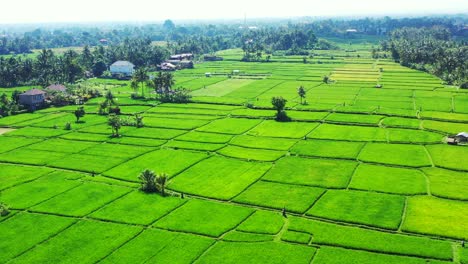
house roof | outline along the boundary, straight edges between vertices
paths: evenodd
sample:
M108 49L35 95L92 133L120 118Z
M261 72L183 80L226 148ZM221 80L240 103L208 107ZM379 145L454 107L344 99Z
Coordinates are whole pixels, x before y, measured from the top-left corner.
M134 67L135 65L128 61L118 61L114 62L111 66L127 66Z
M466 132L461 132L456 135L458 136L462 136L468 138L468 133Z
M45 89L49 90L56 91L64 92L66 91L66 87L64 85L60 84L54 84L49 86Z
M30 90L29 90L23 93L22 95L38 95L45 94L47 93L39 89L32 89Z

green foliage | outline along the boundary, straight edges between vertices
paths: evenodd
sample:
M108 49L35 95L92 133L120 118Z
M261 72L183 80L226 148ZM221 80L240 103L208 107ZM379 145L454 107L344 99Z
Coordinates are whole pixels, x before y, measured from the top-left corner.
M306 96L306 89L305 91L304 86L301 85L298 89L298 95L300 96L301 100L301 102L299 103L303 104L303 100Z
M140 190L141 190L148 193L156 192L157 191L156 180L156 176L153 171L147 169L143 171L142 171L138 178L139 178L141 185Z
M0 216L5 217L3 216L7 216L10 212L8 206L5 204L0 202Z
M284 110L285 106L286 106L287 100L280 96L276 97L273 97L271 101L272 104L274 109L277 111L276 116L276 121L284 122L289 121L290 121L290 118L289 118Z
M121 127L121 120L119 116L115 114L110 114L108 118L108 125L111 126L112 130L112 136L115 137L119 137L119 130Z
M65 125L64 129L67 130L71 130L72 128L70 121L69 123L68 121Z
M74 112L75 118L76 116L76 123L78 123L80 118L84 117L85 113L84 107L81 106L77 108ZM107 98L107 95L106 96Z

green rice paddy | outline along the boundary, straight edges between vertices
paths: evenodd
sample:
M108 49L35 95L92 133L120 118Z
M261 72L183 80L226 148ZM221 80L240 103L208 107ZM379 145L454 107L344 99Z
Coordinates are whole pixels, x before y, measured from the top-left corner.
M10 215L0 217L0 263L57 263L61 262L92 263L345 263L403 263L468 264L468 251L459 241L468 239L468 147L448 145L444 142L445 136L468 130L467 91L444 88L440 80L426 73L410 69L385 59L371 60L369 44L352 44L357 51L351 54L343 50L320 51L305 65L301 56L273 56L270 63L246 63L237 61L240 50L229 50L219 53L230 60L197 64L194 68L175 72L176 86L191 89L194 103L184 104L161 104L154 100L144 102L130 99L131 90L127 82L111 87L125 114L142 112L144 128L122 127L120 138L112 138L106 117L95 113L101 98L91 100L85 107L87 113L79 124L74 123L73 106L47 109L0 119L0 127L12 129L0 136L0 202L9 205ZM145 169L168 175L167 197L140 192L138 175ZM286 111L292 122L276 122L270 101L272 96L282 96L287 99ZM307 89L306 104L302 104L296 90L301 84ZM334 82L322 84L323 75L330 75ZM239 70L243 75L227 77L233 70ZM66 122L71 122L72 130L63 130ZM101 80L90 80L98 85Z

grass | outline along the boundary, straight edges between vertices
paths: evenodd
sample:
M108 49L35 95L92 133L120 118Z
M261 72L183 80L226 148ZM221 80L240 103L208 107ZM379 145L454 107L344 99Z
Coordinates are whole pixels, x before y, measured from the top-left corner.
M226 144L211 143L195 142L183 141L175 140L171 140L164 145L164 147L176 149L198 150L201 151L216 151L226 146L224 145Z
M260 242L273 241L274 237L270 235L252 233L240 232L236 231L232 231L223 236L223 241L242 242Z
M133 224L148 225L152 223L157 219L169 213L174 209L180 206L186 202L186 200L173 197L163 197L158 194L148 194L138 191L130 193L119 199L108 204L97 211L91 214L91 217L99 219L109 220Z
M213 133L209 133L194 131L190 132L176 138L177 140L194 142L211 143L216 143L220 144L229 142L231 140L232 136L232 135L221 134Z
M336 246L353 249L360 249L383 253L414 256L447 260L453 259L452 242L418 236L412 236L395 233L391 233L350 226L341 225L334 223L330 223L296 217L291 217L288 229L312 235L312 244Z
M87 172L94 173L101 173L125 161L128 158L116 157L111 156L113 155L105 156L101 156L93 154L81 154L77 153L79 154L74 154L63 156L47 163L49 166L58 168L69 169Z
M6 134L9 136L19 136L30 137L47 138L59 136L70 132L63 129L56 128L58 129L41 128L35 127L26 127L16 130L10 132Z
M96 143L90 142L78 141L74 141L57 138L46 140L29 146L28 149L40 150L47 151L57 152L70 153L75 153L79 152L97 145Z
M324 190L320 188L293 185L269 182L260 181L249 187L246 191L245 191L234 199L235 202L278 209L282 209L284 208L288 211L299 213L305 212L322 194Z
M297 243L302 244L308 244L312 237L312 236L306 233L303 233L289 230L284 233L283 234L281 238L282 241Z
M84 220L74 225L46 242L15 259L13 262L20 263L42 263L46 262L55 263L61 262L65 259L71 262L96 262L110 253L116 248L131 238L139 232L141 228L130 226L111 223L106 223ZM49 253L54 251L54 255Z
M355 172L349 185L349 188L353 189L373 191L400 194L414 195L419 194L427 194L426 185L426 179L424 175L421 171L413 169L399 168L383 166L379 166L368 164L360 164Z
M29 207L42 202L81 184L77 181L69 180L63 178L63 173L61 173L60 177L55 177L48 175L37 180L27 183L2 191L1 200L6 203L12 208L21 209L25 209Z
M30 149L26 147L16 149L6 153L2 153L0 156L0 161L15 163L23 164L38 165L46 165L46 164L64 157L68 155L66 153L54 152L39 150Z
M103 206L130 191L130 189L123 187L113 186L106 184L94 183L90 182L88 183L84 183L78 187L58 195L50 199L31 208L34 211L61 214L71 216L84 216Z
M435 165L441 167L451 169L468 171L468 163L459 161L459 157L466 156L468 152L468 148L461 146L439 145L431 145L426 147L430 154Z
M468 177L466 173L453 171L437 168L422 168L423 171L427 176L429 178L431 194L440 197L452 199L468 200Z
M52 169L43 167L36 167L22 166L14 164L0 164L0 191L16 185L36 179L53 171Z
M215 156L205 160L191 167L170 181L169 187L180 192L225 200L230 199L240 193L251 184L257 180L269 169L271 165L267 163L262 163L248 162L219 157Z
M387 194L382 194L367 192L335 190L328 190L306 214L310 215L340 221L367 225L396 230L400 224L405 202L405 197Z
M208 124L197 129L197 131L208 132L218 133L233 134L241 134L246 132L257 125L262 121L258 120L252 119L230 118L222 119L215 120Z
M267 242L252 243L244 242L223 242L221 241L216 243L216 245L199 259L198 263L261 263L267 263L276 264L288 262L288 263L295 264L309 263L316 250L315 248L283 243Z
M245 232L253 233L268 234L273 235L278 233L281 229L284 223L283 217L279 212L261 211L257 211L252 215L237 228L237 230Z
M235 146L227 146L219 150L218 153L225 156L242 159L248 160L263 161L275 161L277 160L286 154L286 152L273 150L259 149L248 148Z
M436 133L427 131L407 129L392 128L388 129L389 135L389 141L393 143L441 143L443 138L441 134Z
M169 230L186 232L190 233L201 234L214 237L218 237L229 230L233 229L254 212L252 209L218 203L199 200L191 200L155 223L153 226Z
M293 139L274 138L266 137L260 137L245 135L240 135L233 138L229 143L230 145L234 145L236 146L262 149L281 150L288 150L298 141Z
M398 144L390 144L370 143L365 146L359 155L358 159L362 161L379 163L404 166L417 167L430 166L431 162L423 146L414 145ZM386 155L382 155L383 152Z
M279 122L268 120L262 123L248 132L249 135L256 136L274 137L291 138L301 138L305 137L308 133L319 125L316 123L310 123L288 122Z
M199 153L179 150L161 149L147 153L129 161L121 164L103 173L105 175L129 181L138 181L138 176L144 169L148 169L152 170L156 173L165 173L171 176L173 176L183 170L197 162L207 157L207 155L203 153Z
M14 149L33 144L42 141L42 139L31 138L21 137L8 137L0 136L0 144L1 146L0 153L4 153Z
M423 196L408 198L405 221L403 223L402 230L411 232L441 236L467 240L468 238L468 216L465 212L468 210L468 206L466 203L459 201L454 201L432 197Z
M352 142L324 140L301 140L295 145L291 148L291 153L297 154L303 156L325 157L338 158L351 159L355 159L364 145L364 143L358 142Z
M322 124L309 135L308 138L323 139L339 140L352 141L365 141L378 142L387 141L386 135L386 131L382 128L375 127L353 126L347 126L331 124Z
M363 263L368 264L378 264L382 263L391 264L399 264L403 263L408 264L422 264L429 263L424 259L391 255L373 253L371 252L351 250L340 248L325 247L321 247L321 248L317 255L314 259L314 263L317 264L340 263L345 264L359 264Z
M148 229L115 251L101 262L104 263L132 263L148 261L149 262L159 262L164 263L168 262L173 263L191 263L214 242L213 240L208 238L189 234L179 233L156 229Z
M467 153L467 147L446 145L442 139L447 135L464 131L468 120L467 95L465 91L442 85L441 80L426 73L404 67L388 59L372 59L370 50L381 40L357 35L352 39L332 38L342 50L313 50L314 57L304 64L301 56L284 56L274 53L269 63L240 63L243 52L239 49L217 52L225 61L198 63L195 68L175 72L176 87L186 87L193 91L192 103L182 104L130 99L130 82L105 79L92 79L86 84L103 91L104 86L114 92L124 114L141 112L145 128L121 127L122 137L113 138L105 116L95 114L102 97L86 101L84 123L75 123L74 111L76 106L55 107L0 119L0 154L0 202L10 207L10 214L0 218L0 262L15 262L194 263L437 263L468 262L466 252L457 241L466 239L467 166L463 158ZM169 175L167 186L171 195L147 194L139 191L139 175L144 168ZM275 122L271 99L274 95L288 99L287 111L292 122ZM301 105L296 89L301 85L307 89L307 104ZM329 74L337 81L332 84L322 84L322 77ZM2 89L9 97L14 89L26 90L30 86ZM226 77L234 70L241 70L241 76ZM71 122L72 130L64 130L65 122ZM214 73L212 78L203 77L206 72ZM383 89L373 88L379 82ZM287 218L281 215L285 207Z
M295 157L285 157L277 162L271 170L265 175L264 180L294 184L334 188L342 188L346 187L357 164L356 162L321 159L314 159Z
M75 219L59 217L55 216L43 215L24 213L20 213L6 220L0 224L0 233L2 234L2 238L0 241L0 260L3 264L31 248L74 223ZM34 233L30 231L34 229Z

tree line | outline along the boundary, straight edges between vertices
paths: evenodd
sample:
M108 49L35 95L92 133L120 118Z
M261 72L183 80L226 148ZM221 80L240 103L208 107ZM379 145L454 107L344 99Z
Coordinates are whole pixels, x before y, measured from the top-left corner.
M461 85L466 86L468 77L468 42L463 40L454 40L452 34L448 28L438 26L436 27L410 28L398 29L392 32L389 40L382 42L382 49L386 51L390 51L392 58L401 65L428 72L441 78L449 84Z
M0 87L11 87L23 85L40 85L44 87L54 83L73 83L80 79L92 76L100 77L104 74L110 64L118 60L127 60L132 62L138 67L147 67L156 65L160 63L169 56L169 51L165 48L152 45L150 39L127 39L120 44L109 46L105 48L101 46L94 48L85 46L81 52L69 50L61 54L57 54L50 49L42 49L35 58L18 56L7 57L0 57Z

